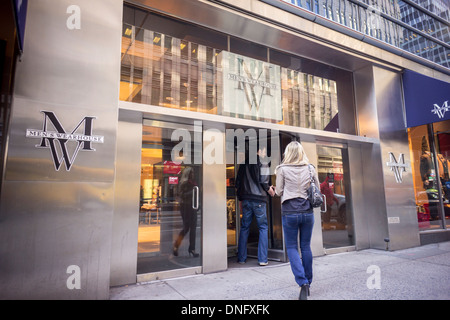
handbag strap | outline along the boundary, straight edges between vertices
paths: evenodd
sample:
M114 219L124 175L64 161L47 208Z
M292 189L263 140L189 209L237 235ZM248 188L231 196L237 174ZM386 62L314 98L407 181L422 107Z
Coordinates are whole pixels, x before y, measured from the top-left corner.
M310 182L314 183L314 180L312 175L311 164L308 164L309 171L310 175Z

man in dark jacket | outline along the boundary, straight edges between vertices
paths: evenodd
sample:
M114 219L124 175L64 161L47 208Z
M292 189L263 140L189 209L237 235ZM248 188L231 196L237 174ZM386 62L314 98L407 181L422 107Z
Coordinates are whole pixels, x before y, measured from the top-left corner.
M268 227L266 209L268 199L267 195L274 196L274 189L269 184L270 180L269 167L267 163L263 163L260 161L266 157L266 149L259 149L257 155L256 163L251 163L248 156L245 160L245 163L240 165L236 179L236 184L237 194L242 206L242 217L238 245L238 263L245 263L247 256L247 244L250 226L254 215L259 229L258 254L258 261L261 266L268 265Z

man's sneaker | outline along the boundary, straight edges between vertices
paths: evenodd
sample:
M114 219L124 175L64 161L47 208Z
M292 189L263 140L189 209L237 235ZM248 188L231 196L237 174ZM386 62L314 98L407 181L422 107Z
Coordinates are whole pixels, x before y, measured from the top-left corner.
M259 265L262 266L267 266L268 264L268 262L259 262Z
M245 264L247 262L243 261L238 261L239 264Z

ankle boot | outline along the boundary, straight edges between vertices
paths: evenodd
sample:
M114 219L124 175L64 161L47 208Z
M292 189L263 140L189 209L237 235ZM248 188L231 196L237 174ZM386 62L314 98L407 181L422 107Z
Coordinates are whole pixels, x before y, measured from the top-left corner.
M193 250L189 250L189 256L193 255L191 256L195 258L198 257L199 257L199 253L197 253Z
M301 286L301 288L299 296L299 300L307 300L307 296L311 295L310 294L309 289L309 284L305 284Z

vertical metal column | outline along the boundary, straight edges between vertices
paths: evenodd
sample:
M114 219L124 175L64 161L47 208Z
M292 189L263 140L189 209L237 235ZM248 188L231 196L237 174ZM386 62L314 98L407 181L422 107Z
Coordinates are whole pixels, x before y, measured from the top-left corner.
M226 192L226 163L225 140L225 124L221 123L209 123L203 122L203 197L203 246L202 250L203 256L203 272L206 273L219 271L227 269L227 247ZM223 145L222 155L222 159L218 159L217 163L208 163L205 160L211 150L207 150L211 143L216 147ZM213 137L206 132L208 131L213 134ZM215 150L216 153L221 150Z
M440 177L439 164L438 164L436 144L435 142L433 124L428 124L427 126L428 132L430 151L432 152L433 158L433 163L435 170L436 174L435 172L437 182L438 190L438 199L442 199L439 201L438 208L438 212L440 220L440 227L445 230L445 217L443 203L442 198L443 200L442 187Z
M0 211L0 299L107 299L109 295L111 247L111 227L114 203L115 150L118 112L123 0L71 1L29 0L25 40L24 53L17 65L5 175Z
M111 267L111 286L130 284L136 282L137 257L138 251L137 246L138 238L140 188L141 166L142 134L142 114L137 112L129 112L121 110L119 114L118 132L117 141L116 168L114 202L114 212L112 226Z

